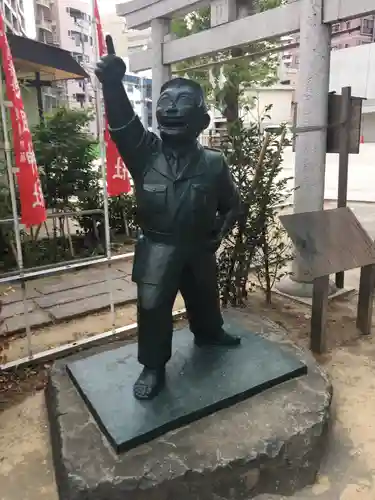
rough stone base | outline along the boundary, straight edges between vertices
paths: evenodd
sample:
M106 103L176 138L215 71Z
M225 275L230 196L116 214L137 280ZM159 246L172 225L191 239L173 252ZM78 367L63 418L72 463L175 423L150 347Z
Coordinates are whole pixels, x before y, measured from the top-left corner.
M61 500L189 500L247 500L263 493L289 495L314 482L325 447L332 391L329 380L310 354L301 351L287 341L284 332L274 324L252 315L237 313L232 315L251 330L279 344L287 350L294 353L308 365L308 375L291 380L236 405L179 429L121 455L116 454L98 428L68 376L63 364L57 364L53 371L47 393L47 398L56 473Z

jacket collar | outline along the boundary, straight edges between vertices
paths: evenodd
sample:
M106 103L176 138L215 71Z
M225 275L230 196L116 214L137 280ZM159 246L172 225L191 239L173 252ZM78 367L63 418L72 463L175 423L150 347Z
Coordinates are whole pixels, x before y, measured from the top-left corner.
M165 177L173 181L181 181L202 175L206 172L206 162L204 156L204 149L197 141L194 149L183 151L174 150L161 144L153 159L153 165L150 167ZM176 161L178 156L185 164L176 176L171 166L172 162Z

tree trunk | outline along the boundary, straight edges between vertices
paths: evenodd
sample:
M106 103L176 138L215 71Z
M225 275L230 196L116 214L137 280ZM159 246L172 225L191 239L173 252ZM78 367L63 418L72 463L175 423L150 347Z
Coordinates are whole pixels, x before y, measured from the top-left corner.
M225 106L223 114L226 119L228 124L234 123L238 120L239 116L239 85L234 86L236 87L231 87L226 93L224 97L224 102Z
M224 100L225 107L223 113L228 125L235 122L239 119L239 105L240 87L240 83L229 86L227 90ZM256 0L237 0L237 18L242 18L254 14L256 10L255 6ZM242 48L233 48L231 51L231 57L234 58L242 56L244 52Z

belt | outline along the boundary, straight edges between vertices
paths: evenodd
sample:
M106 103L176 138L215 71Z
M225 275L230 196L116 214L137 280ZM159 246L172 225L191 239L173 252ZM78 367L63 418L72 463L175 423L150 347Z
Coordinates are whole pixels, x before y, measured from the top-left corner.
M142 234L151 241L156 243L175 244L190 244L197 245L207 243L210 241L208 237L203 238L201 237L196 238L187 232L188 233L164 233L155 231L147 230L143 230Z

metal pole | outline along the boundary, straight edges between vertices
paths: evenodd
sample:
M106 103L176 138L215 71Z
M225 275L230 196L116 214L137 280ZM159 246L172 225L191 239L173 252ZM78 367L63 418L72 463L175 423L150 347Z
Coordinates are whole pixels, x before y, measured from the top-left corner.
M351 87L344 87L341 93L340 140L339 167L338 192L338 208L347 207L348 176L349 159L350 147L350 129L351 107ZM344 288L344 280L345 272L340 272L336 274L336 284L337 288L342 289Z
M35 75L35 79L37 98L38 107L38 111L40 122L40 124L44 124L44 107L43 103L42 86L40 72L36 72Z
M17 209L17 201L11 154L11 147L9 139L7 116L4 99L4 94L3 75L1 71L0 76L0 99L1 117L3 129L6 160L12 208L13 222L16 243L17 259L17 263L19 268L24 312L25 326L27 338L27 353L29 358L32 359L32 347L31 336L32 336L29 319L27 298L26 283L24 277L24 269L21 238L20 231L20 227Z
M70 343L66 344L37 353L35 355L31 360L26 358L14 360L2 365L0 363L0 372L44 362L52 361L95 346L97 347L116 340L121 340L124 334L128 337L137 331L138 327L137 322L129 325L118 328ZM186 313L186 309L180 309L172 312L172 316L174 321L180 320L184 318Z
M113 292L111 276L111 248L110 227L109 208L106 171L106 156L104 130L104 117L102 109L101 94L99 90L99 86L97 81L93 82L98 122L101 165L101 169L103 185L104 203L104 213L105 235L106 251L108 264L106 276L106 280L108 284L108 289L110 301L111 324L114 332L115 330L115 312ZM94 0L91 0L92 4L92 34L95 52L95 60L99 61L99 52L97 32L97 23L95 15L95 7Z
M23 278L26 282L31 279L34 279L38 277L42 277L56 275L67 271L78 270L83 268L87 268L107 263L108 261L107 257L99 257L95 258L87 257L89 258L77 259L72 261L68 261L63 265L55 267L51 267L51 265L41 266L37 268L31 268L27 271L23 270ZM12 283L21 281L21 276L15 272L11 272L0 275L0 284ZM111 257L111 261L115 262L132 260L134 256L134 252L130 252L128 253L115 255Z

